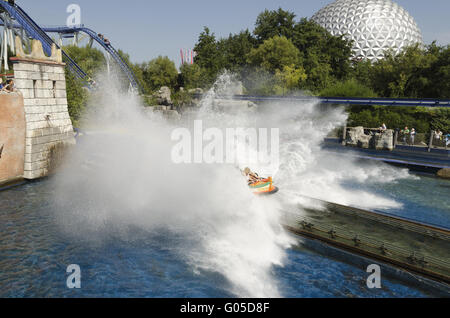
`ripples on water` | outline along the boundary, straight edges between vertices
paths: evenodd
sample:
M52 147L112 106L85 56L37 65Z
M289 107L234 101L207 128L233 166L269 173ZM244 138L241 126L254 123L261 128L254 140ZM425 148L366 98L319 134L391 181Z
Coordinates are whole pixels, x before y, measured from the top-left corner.
M426 175L422 175L416 178L401 179L391 183L376 184L376 183L358 184L357 188L373 192L402 203L401 208L393 208L383 211L402 217L408 218L422 222L448 228L450 229L450 181L436 178ZM353 184L348 184L349 189L353 187Z
M228 281L220 274L195 270L169 247L182 244L183 238L175 236L163 230L158 233L150 233L131 228L128 233L119 234L112 231L95 242L91 241L82 241L69 236L58 227L50 202L52 191L52 184L47 179L0 193L0 297L232 297ZM421 291L398 282L383 279L382 284L383 288L379 290L368 290L365 281L368 275L363 268L358 268L326 257L297 246L289 251L286 267L275 267L272 272L279 284L279 288L283 297L420 297L429 296ZM79 291L66 288L66 269L69 264L80 264L82 287ZM443 211L448 212L445 205L437 207L430 203L427 210L429 215L441 215L433 218L433 222L449 222L449 218L442 215ZM416 204L416 199L414 195L405 199L405 207ZM424 179L424 184L431 182L435 185L440 183L434 179ZM418 208L412 216L421 217ZM404 213L412 211L405 208Z

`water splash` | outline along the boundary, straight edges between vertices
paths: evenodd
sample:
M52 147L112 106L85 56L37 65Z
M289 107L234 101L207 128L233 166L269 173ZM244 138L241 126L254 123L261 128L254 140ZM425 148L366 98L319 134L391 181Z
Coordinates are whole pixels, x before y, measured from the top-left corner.
M228 279L230 292L243 297L276 297L281 295L276 282L271 273L272 265L282 265L286 256L285 251L293 242L281 227L279 220L280 214L277 202L269 199L257 198L249 192L245 179L234 165L218 164L173 164L171 158L171 151L174 143L170 138L174 126L160 118L147 119L142 113L139 100L135 96L121 94L113 87L107 90L98 92L95 107L86 120L87 132L95 130L96 134L89 134L81 140L66 166L54 181L58 190L55 194L56 216L62 227L78 239L98 240L112 232L124 235L135 226L151 232L164 230L183 236L185 244L165 247L178 254L196 270L219 272ZM219 117L213 119L212 113L205 110L202 116L206 127L216 125ZM223 118L230 116L223 113Z
M237 85L232 75L224 73L202 101L200 110L190 119L202 119L204 128L213 127L221 129L233 127L280 128L280 154L281 164L276 170L263 172L274 176L284 195L263 198L252 195L235 164L174 164L171 159L171 152L174 142L170 139L171 133L180 123L173 125L159 117L149 118L143 115L140 101L136 96L123 94L113 85L96 93L95 104L85 122L88 131L97 131L81 140L60 174L54 178L57 190L54 196L56 217L63 229L77 238L98 241L105 235L129 235L134 226L152 233L163 230L182 236L184 244L164 247L179 255L197 272L208 271L218 272L228 279L230 292L240 297L280 297L282 293L272 273L273 266L282 266L286 261L286 250L295 242L280 226L282 200L297 201L296 193L343 203L357 203L363 194L371 206L381 203L388 206L395 204L369 193L347 191L340 183L356 176L361 183L373 177L391 175L391 180L399 177L386 167L364 167L350 161L342 162L321 150L320 144L326 134L346 120L346 113L340 108L321 110L315 101L289 104L272 103L261 105L257 111L250 105L217 102L217 97L228 99L235 93ZM256 165L251 169L259 171L263 168Z

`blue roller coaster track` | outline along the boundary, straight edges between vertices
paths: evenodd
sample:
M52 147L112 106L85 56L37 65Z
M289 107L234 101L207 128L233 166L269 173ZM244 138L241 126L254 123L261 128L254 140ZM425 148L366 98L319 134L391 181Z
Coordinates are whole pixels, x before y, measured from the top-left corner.
M138 92L142 92L142 89L137 80L132 70L110 43L107 43L97 35L97 33L90 29L83 26L72 28L67 27L41 28L21 7L16 4L11 4L5 1L0 1L0 8L19 24L13 27L24 29L31 38L41 41L43 46L44 51L47 55L51 55L51 48L54 43L58 49L60 49L59 45L53 41L47 33L72 34L78 32L82 32L88 35L105 49L118 64L129 80L132 87ZM89 77L63 49L62 52L63 60L71 72L78 78L79 78L89 85Z
M408 99L386 98L359 98L337 97L324 97L302 96L262 96L240 95L236 95L232 98L237 100L260 101L282 101L286 102L305 101L317 101L323 104L361 105L382 106L414 107L435 107L450 108L450 100L422 99ZM201 95L197 94L196 97L201 99Z

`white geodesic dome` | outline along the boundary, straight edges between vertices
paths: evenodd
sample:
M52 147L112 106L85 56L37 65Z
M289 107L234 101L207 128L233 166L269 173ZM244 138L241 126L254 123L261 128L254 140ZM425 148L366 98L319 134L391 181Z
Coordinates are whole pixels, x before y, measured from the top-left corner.
M317 12L311 19L329 31L332 35L344 35L345 37L354 41L353 50L355 57L375 61L384 57L384 52L388 49L393 49L395 53L399 53L404 47L416 44L423 44L421 31L411 15L403 8L391 0L338 0L326 6Z

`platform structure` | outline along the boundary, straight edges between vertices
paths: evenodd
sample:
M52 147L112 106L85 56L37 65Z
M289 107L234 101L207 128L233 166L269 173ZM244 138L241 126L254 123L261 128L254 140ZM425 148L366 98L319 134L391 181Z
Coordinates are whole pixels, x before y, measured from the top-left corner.
M286 229L295 234L323 242L332 246L382 262L425 277L450 286L450 230L405 219L390 215L378 213L314 199L306 198L321 208L319 209L296 207L284 210L283 224Z

